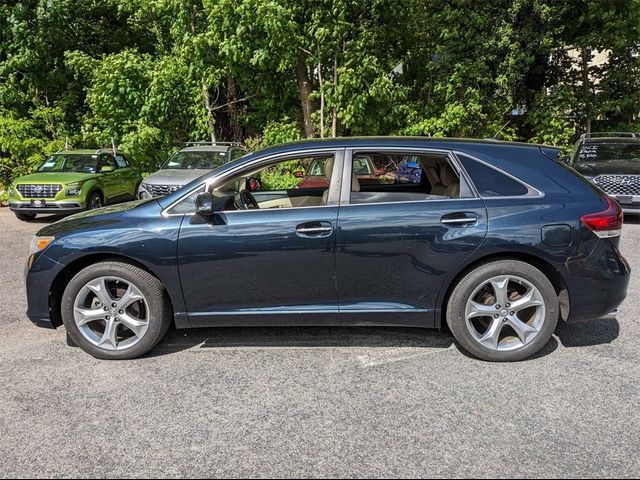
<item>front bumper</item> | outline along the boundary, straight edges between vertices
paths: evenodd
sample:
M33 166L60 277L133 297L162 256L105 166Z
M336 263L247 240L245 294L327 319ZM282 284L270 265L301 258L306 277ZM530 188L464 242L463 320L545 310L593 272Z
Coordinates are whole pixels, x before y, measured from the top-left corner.
M79 201L46 201L45 206L43 207L34 207L30 201L20 201L10 200L9 205L10 210L19 213L37 214L40 213L68 214L75 213L85 210L85 206Z
M61 319L56 317L51 307L55 300L51 298L52 294L51 289L54 280L64 268L64 266L41 253L36 256L27 268L25 278L27 297L27 317L37 326L50 329L55 328L61 325Z

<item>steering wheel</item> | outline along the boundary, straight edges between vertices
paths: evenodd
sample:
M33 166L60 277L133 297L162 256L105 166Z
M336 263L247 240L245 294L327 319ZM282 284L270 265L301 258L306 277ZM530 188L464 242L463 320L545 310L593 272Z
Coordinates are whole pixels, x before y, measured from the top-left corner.
M235 203L237 208L245 210L252 209L260 209L259 205L253 196L249 191L245 190L241 190L236 197Z

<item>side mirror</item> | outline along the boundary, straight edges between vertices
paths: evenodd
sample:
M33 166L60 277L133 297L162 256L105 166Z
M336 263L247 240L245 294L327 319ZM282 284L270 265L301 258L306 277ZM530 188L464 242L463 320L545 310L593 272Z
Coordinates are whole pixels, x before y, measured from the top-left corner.
M165 162L158 162L156 166L158 168L156 169L161 169L164 163Z
M294 174L295 177L298 178L303 178L304 176L304 172L300 171L295 171Z
M102 166L100 170L100 173L107 173L115 171L113 166Z
M559 156L558 161L559 159L559 162L569 165L571 164L571 160L570 157L566 156Z
M196 210L196 214L204 216L210 216L214 213L213 202L213 195L209 192L203 192L198 194L195 200Z

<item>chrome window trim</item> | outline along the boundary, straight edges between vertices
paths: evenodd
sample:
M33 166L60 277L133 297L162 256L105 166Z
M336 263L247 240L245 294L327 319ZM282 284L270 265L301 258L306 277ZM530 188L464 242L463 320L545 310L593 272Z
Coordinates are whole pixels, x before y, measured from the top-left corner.
M332 181L329 188L328 205L296 207L289 207L285 210L298 209L303 209L336 206L338 202L336 189L338 193L342 182L342 177L338 178L336 187L332 188L333 180L342 167L344 159L344 147L326 147L324 148L319 148L289 152L278 153L262 157L259 157L248 163L239 165L220 176L215 176L208 179L204 182L197 185L171 204L163 209L161 214L163 217L176 216L188 216L195 215L195 213L171 213L170 210L180 203L185 200L199 189L206 191L237 173L267 165L289 158L293 159L301 156L321 154L325 153L334 155L334 166L332 174Z
M462 161L459 160L458 155L463 155L474 161L478 162L517 182L526 188L527 188L527 193L523 195L497 196L486 196L480 195L468 172L467 174L476 192L481 199L486 200L511 199L540 198L545 197L545 193L506 171L472 155L464 152L457 152L453 151L460 164L461 168L464 168Z
M388 153L433 153L442 155L446 157L458 175L461 181L465 183L472 196L468 197L415 200L408 200L393 202L382 202L360 203L356 204L350 203L351 185L351 181L347 182L343 182L340 200L340 206L386 205L410 203L438 202L447 201L474 200L480 198L474 184L470 182L467 172L462 168L453 150L446 149L418 147L401 147L393 146L388 148L384 147L371 147L373 148L360 147L346 148L343 171L343 178L351 179L351 170L353 154L358 152L365 153L369 153L372 151Z

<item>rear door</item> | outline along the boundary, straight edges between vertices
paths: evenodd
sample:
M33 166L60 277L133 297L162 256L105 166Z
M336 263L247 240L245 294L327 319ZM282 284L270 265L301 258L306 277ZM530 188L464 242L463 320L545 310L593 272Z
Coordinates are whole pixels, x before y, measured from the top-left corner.
M446 275L475 251L485 238L487 230L487 214L483 201L475 196L466 177L461 174L454 157L447 151L413 151L384 150L368 151L346 150L343 178L352 178L351 167L359 154L394 158L395 165L409 156L417 156L426 165L431 162L440 169L440 174L448 185L430 185L425 174L421 181L423 185L421 192L416 185L406 184L406 189L391 168L379 188L374 185L355 185L343 180L338 221L336 267L340 314L343 324L376 324L434 326L434 315L439 307L436 301ZM389 192L390 183L395 181L396 189ZM454 172L444 172L449 166ZM460 185L455 184L456 174ZM431 194L431 190L443 193Z

